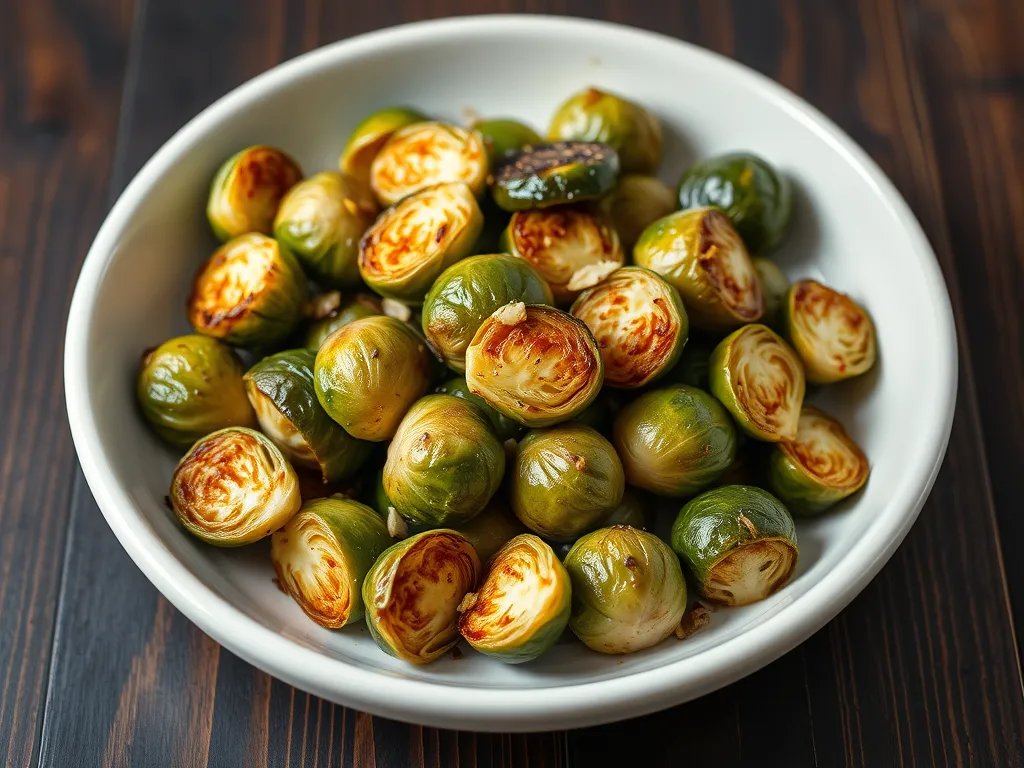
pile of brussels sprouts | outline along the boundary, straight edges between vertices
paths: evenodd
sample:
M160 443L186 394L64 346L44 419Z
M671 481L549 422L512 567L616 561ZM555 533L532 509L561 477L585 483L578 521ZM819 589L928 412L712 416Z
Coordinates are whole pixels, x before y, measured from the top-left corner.
M619 96L589 88L559 106L545 139L515 119L476 120L468 128L433 120L413 109L389 107L356 127L335 170L306 176L292 157L270 146L249 147L228 160L214 177L206 213L220 245L196 273L186 311L196 334L173 338L145 354L136 386L142 413L160 438L187 451L173 474L168 500L184 529L210 544L236 547L268 537L277 583L321 627L340 628L363 618L382 650L411 663L430 663L464 638L474 649L508 663L532 661L552 646L568 626L587 646L604 653L632 653L699 626L700 603L687 604L687 581L704 602L741 606L770 596L790 579L799 560L794 516L816 515L866 484L868 459L836 419L804 402L806 388L861 375L875 363L876 341L871 318L851 298L815 280L788 281L770 257L785 241L792 213L791 185L767 161L745 152L706 159L684 172L675 192L657 178L663 130L653 113ZM652 532L660 497L682 505L665 541Z

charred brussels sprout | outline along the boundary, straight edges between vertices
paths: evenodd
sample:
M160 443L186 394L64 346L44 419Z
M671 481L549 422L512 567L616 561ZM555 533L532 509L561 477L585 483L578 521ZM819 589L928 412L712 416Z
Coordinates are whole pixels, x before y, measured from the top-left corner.
M422 328L432 348L450 368L460 372L465 372L465 352L480 325L498 309L511 302L524 302L528 304L551 304L553 300L551 289L533 266L527 261L504 254L472 256L451 266L440 275L426 296L422 313Z
M808 381L817 384L830 383L865 373L873 366L876 358L876 334L872 320L865 310L847 296L813 280L801 280L793 285L787 295L783 312L786 333L803 362Z
M313 373L315 353L305 348L276 353L256 363L245 375L246 391L256 413L262 432L274 442L294 465L320 472L325 483L352 477L365 463L373 447L371 443L354 438L328 416L317 399Z
M677 212L656 221L644 231L635 245L633 254L635 263L659 274L678 289L693 325L704 330L726 330L758 320L763 313L764 307L759 279L743 242L724 214L711 208Z
M274 234L277 240L287 246L316 281L323 285L338 288L357 287L360 283L358 260L360 238L375 220L378 207L367 187L353 178L336 172L321 172L297 184L284 196L274 222Z
M776 249L784 240L788 232L792 214L792 194L789 180L780 174L764 159L748 153L736 153L708 159L697 164L683 174L679 182L678 195L680 209L687 209L714 206L723 210L752 252L766 254Z
M428 118L417 110L402 106L392 106L371 114L354 129L347 142L339 161L340 170L362 181L369 182L371 165L377 154L395 131L415 123L426 121Z
M705 390L709 389L708 365L714 346L701 339L690 339L683 351L678 362L671 370L666 373L661 381L657 382L659 386L671 384L681 384Z
M340 300L337 306L326 312L323 316L313 320L305 330L303 341L305 347L315 352L319 349L325 339L335 331L354 321L368 317L383 315L383 309L379 298L371 294L357 293L348 298Z
M498 162L510 152L520 150L527 146L536 145L542 143L542 138L530 127L514 119L499 119L477 120L471 127L480 134L492 165Z
M579 539L565 557L564 564L572 584L572 600L569 627L590 649L609 654L629 653L653 646L670 636L679 624L686 609L687 590L679 561L671 549L655 535L626 526L613 526L598 530Z
M718 401L702 390L687 386L678 385L645 393L622 409L616 420L613 432L613 441L623 464L626 480L631 485L663 496L678 497L688 496L715 482L726 470L735 458L737 447L736 433L728 414Z
M361 589L365 577L380 554L392 543L385 524L379 515L368 507L353 500L341 498L323 498L306 502L288 524L273 534L271 541L271 558L280 588L293 598L308 617L321 626L331 629L338 629L363 617L364 611Z
M480 135L453 125L437 122L419 122L397 130L377 153L371 165L370 184L381 205L391 205L416 192L439 184L464 183L474 196L484 192L488 171L487 153Z
M571 588L568 574L550 546L533 534L523 534L511 540L497 553L489 564L478 589L466 595L459 607L458 630L474 649L502 662L515 664L533 661L551 648L562 634L569 619Z
M672 213L676 206L675 196L670 188L656 177L637 174L620 176L617 186L601 200L601 207L611 221L620 238L624 249L631 251L644 229L657 220Z
M293 255L276 240L257 233L250 233L235 238L218 249L197 272L188 301L187 312L189 320L197 332L221 339L235 346L254 348L270 347L286 339L301 321L308 296L305 276Z
M757 273L761 286L764 303L764 311L761 322L777 331L782 331L782 311L790 286L789 281L774 261L763 257L753 257L752 263Z
M420 304L437 277L449 266L469 255L482 227L482 213L470 188L463 183L441 185L420 191L381 214L372 228L365 233L360 247L359 270L367 285L381 295L413 305Z
M448 527L467 521L482 511L501 484L505 469L505 452L482 412L466 400L443 394L425 396L415 403L403 419L389 446L383 477L385 493L401 515L409 522L434 527Z
M255 427L255 415L245 396L242 363L231 348L215 339L199 335L188 335L171 339L145 355L137 378L136 393L144 417L161 438L172 444L185 447L211 432L230 426Z
M712 489L695 498L683 507L673 525L671 537L672 547L686 565L700 594L706 599L732 606L746 605L764 599L782 587L791 576L797 564L798 552L795 526L786 508L768 492L752 486L733 485Z
M602 527L621 526L628 526L641 530L650 530L654 523L653 500L643 492L627 487L623 494L622 501L602 523Z
M327 338L317 353L314 366L314 381L317 397L326 412L352 436L363 440L380 441L392 438L408 408L428 390L432 373L425 344L409 326L395 318L381 316L365 318L346 325Z
M776 442L795 439L805 391L804 370L795 352L776 334L764 325L752 324L739 329L721 341L712 354L709 364L710 390L726 407L746 434L758 440Z
M436 388L435 392L449 395L467 400L477 406L490 422L496 436L503 442L509 439L518 439L525 432L525 427L518 422L504 415L493 408L482 398L470 392L467 382L464 378L454 378L444 382Z
M555 209L518 212L513 215L502 237L502 245L506 252L523 259L533 265L550 286L554 299L560 304L570 304L579 294L582 289L596 284L601 277L586 282L587 270L599 268L608 272L622 265L624 257L617 234L601 214L584 207L562 207Z
M600 353L591 333L582 322L568 314L547 306L517 304L507 305L498 310L481 325L466 352L466 379L471 392L481 397L499 412L529 427L543 427L572 419L584 411L600 392L603 381Z
M482 512L467 522L461 524L456 528L472 545L483 563L488 562L498 550L515 537L530 531L526 528L499 497L495 496Z
M198 441L180 461L173 475L169 495L171 505L179 521L189 532L208 543L220 546L237 546L251 543L267 536L287 523L298 510L301 504L298 480L294 470L276 446L265 436L249 428L231 427L210 434Z
M380 648L389 654L409 663L422 664L431 662L452 648L460 640L456 624L459 603L478 583L481 566L478 556L465 537L453 530L440 529L417 534L392 546L381 555L363 582L362 594L368 628Z
M555 142L557 143L529 146L520 151L508 154L493 170L492 197L499 207L507 211L520 211L600 198L614 188L619 172L619 157L613 149L604 144L581 142Z
M784 502L794 515L815 515L862 488L869 476L870 469L867 457L838 421L813 407L805 406L801 412L797 435L793 441L775 444L769 459L769 485L776 496Z
M569 98L560 106L553 117L547 137L552 140L574 140L599 142L609 145L619 153L622 169L625 173L654 173L660 163L662 147L662 129L659 121L652 113L636 104L613 94L593 88L589 88Z
M622 464L611 443L594 430L578 423L569 423L543 430L532 431L519 443L512 481L511 502L517 517L531 530L552 540L565 541L574 539L604 522L622 501L625 483Z
M219 240L224 241L252 232L272 235L274 218L281 200L287 191L302 179L302 171L294 160L279 150L266 146L253 146L239 152L221 166L212 183L207 205L207 216L213 232Z
M572 305L571 313L586 324L596 339L603 359L605 383L612 387L632 390L646 385L671 368L676 363L687 341L689 326L687 315L676 289L655 273L640 267L622 267L592 288L583 292Z

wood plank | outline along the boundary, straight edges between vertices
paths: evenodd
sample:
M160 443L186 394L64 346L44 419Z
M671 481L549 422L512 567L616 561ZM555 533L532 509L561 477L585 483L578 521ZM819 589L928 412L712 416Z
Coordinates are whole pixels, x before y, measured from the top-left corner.
M65 418L61 359L65 320L75 276L96 227L102 219L112 163L132 3L113 0L42 1L0 5L0 362L0 552L0 763L9 766L31 765L36 751L52 641L75 456Z

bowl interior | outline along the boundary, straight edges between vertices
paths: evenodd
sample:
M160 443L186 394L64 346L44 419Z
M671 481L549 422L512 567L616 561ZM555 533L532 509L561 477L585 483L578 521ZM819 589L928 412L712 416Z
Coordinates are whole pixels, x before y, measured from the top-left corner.
M557 687L622 677L674 663L699 665L702 652L740 634L755 633L772 615L800 609L801 597L829 575L852 567L851 554L879 525L893 531L896 519L914 515L911 502L940 450L943 398L920 385L951 376L940 333L947 321L917 233L848 148L810 114L758 79L704 52L640 33L596 27L576 36L567 22L529 25L510 22L451 28L442 34L415 34L346 49L327 50L286 76L267 79L215 108L175 142L173 153L157 159L162 172L133 185L107 235L110 248L89 258L103 263L94 292L75 300L84 306L71 333L84 341L84 399L100 456L89 461L109 466L110 474L91 481L119 486L131 506L117 511L130 528L151 533L159 543L141 557L174 579L174 569L185 568L212 592L267 629L333 660L398 676L454 686L494 689ZM176 459L146 428L133 407L133 380L141 351L187 329L183 307L193 270L215 247L204 218L205 192L218 164L241 147L256 143L276 144L295 156L307 173L334 168L346 135L364 115L387 104L405 103L448 120L463 122L469 114L521 117L542 131L560 100L589 84L625 94L656 111L667 129L662 178L671 185L694 158L744 148L764 155L791 177L799 193L795 231L776 258L790 277L812 276L844 290L869 309L879 330L880 361L869 376L816 393L811 399L841 418L872 460L873 474L865 491L819 520L799 523L800 565L793 581L770 600L744 608L715 611L710 627L682 643L672 639L652 649L620 658L595 654L568 637L538 662L517 667L501 665L469 651L459 661L446 658L426 667L411 667L379 652L362 625L335 632L316 627L273 585L267 545L229 552L201 545L178 528L163 501Z

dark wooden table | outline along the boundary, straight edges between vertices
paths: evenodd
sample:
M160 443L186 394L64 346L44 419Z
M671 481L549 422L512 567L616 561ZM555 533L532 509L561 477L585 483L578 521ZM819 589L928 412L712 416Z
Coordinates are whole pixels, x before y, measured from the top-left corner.
M655 754L646 765L1011 766L1024 764L1024 701L1014 607L1024 607L1024 328L1018 306L1024 299L1024 3L1019 0L584 0L432 0L0 0L0 764L63 766L454 766L596 766L640 748ZM834 621L793 652L755 675L698 701L649 717L587 731L513 736L436 731L371 717L311 697L258 672L207 638L163 600L130 561L105 525L78 470L64 415L61 352L66 313L79 265L111 201L148 157L184 122L226 91L276 63L327 42L403 21L483 11L548 12L602 17L672 34L735 57L802 94L846 129L890 174L922 222L941 261L956 312L961 344L960 393L949 452L931 498L904 544L872 584Z

